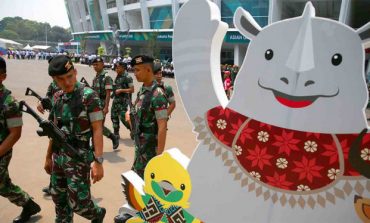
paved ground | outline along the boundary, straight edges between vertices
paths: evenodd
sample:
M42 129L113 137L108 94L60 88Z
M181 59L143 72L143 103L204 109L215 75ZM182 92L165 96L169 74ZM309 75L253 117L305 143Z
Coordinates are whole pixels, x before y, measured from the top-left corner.
M36 135L37 123L30 115L24 114L23 118L24 124L22 136L14 148L13 157L9 169L11 178L15 184L19 185L32 196L33 196L43 209L40 214L32 218L30 222L42 222L49 223L54 221L55 214L53 202L50 197L44 197L41 188L48 185L49 179L48 175L43 170L44 159L48 140L45 138L41 138ZM119 150L114 152L112 150L112 145L110 139L104 138L104 156L106 160L104 164L105 176L102 181L92 186L92 192L95 201L107 209L107 214L104 222L112 222L113 217L117 214L119 207L124 203L124 199L121 189L121 173L130 169L133 162L134 150L133 143L124 127L121 127L121 138ZM32 97L23 96L27 87L31 87L42 96L46 93L46 89L51 80L47 73L47 61L8 60L8 77L5 83L6 87L12 91L14 96L19 100L25 100L35 109L37 100ZM178 147L188 156L190 157L196 145L195 135L192 131L192 127L189 121L177 92L177 88L174 79L165 79L164 81L172 86L176 96L177 106L169 123L166 148ZM15 206L2 197L0 197L0 222L5 223L12 222L12 219L20 213L21 208ZM93 69L87 66L77 64L78 78L85 77L91 84L94 74ZM90 222L76 215L75 214L75 222ZM139 85L133 76L135 85L135 90L139 89ZM111 128L111 122L109 117L106 121L107 126ZM111 71L109 71L112 77L116 75Z

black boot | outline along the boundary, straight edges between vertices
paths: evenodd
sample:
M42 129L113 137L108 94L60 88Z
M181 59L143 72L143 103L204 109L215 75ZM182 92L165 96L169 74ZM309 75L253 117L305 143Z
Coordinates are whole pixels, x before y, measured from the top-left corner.
M92 223L103 223L104 218L106 213L106 209L104 208L100 208L102 209L101 212L100 216L95 219L90 222Z
M51 196L51 190L50 186L46 186L48 187L45 187L41 190L43 191L45 196Z
M119 141L120 137L119 130L114 130L114 134L115 136Z
M19 216L13 220L13 223L24 223L28 221L32 215L34 215L39 212L41 211L41 210L40 206L31 199L29 199L23 207L23 209L20 215L21 216Z
M114 221L114 223L124 223L129 219L133 217L133 216L130 215L130 214L124 213L126 214L120 215L115 216Z
M116 150L118 148L119 144L119 139L117 139L115 135L112 133L111 134L109 137L112 141L113 146L113 150Z

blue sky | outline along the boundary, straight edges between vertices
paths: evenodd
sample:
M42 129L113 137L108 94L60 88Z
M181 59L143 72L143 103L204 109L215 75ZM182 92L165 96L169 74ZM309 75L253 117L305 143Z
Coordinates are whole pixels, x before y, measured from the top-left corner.
M10 17L19 16L26 19L34 20L40 22L48 22L52 26L57 25L66 28L70 27L65 5L64 0L0 0L0 20L5 17Z

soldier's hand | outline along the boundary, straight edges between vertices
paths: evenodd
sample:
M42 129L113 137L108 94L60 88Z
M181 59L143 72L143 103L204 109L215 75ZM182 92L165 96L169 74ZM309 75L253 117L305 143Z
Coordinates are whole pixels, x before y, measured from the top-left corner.
M93 162L92 168L91 171L91 177L93 181L93 185L94 184L99 181L104 177L104 172L103 165L96 162Z
M46 158L44 166L44 169L47 173L48 174L50 175L51 174L52 166L52 158Z
M40 113L44 114L45 110L42 105L41 102L38 102L37 109Z
M125 119L128 123L130 120L130 114L128 110L125 114Z
M103 112L104 116L108 113L108 109L109 111L108 107L104 107Z

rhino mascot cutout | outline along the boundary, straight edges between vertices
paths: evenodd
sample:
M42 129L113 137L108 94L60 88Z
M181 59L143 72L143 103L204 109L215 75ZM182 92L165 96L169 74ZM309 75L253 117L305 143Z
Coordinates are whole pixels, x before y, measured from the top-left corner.
M312 3L307 3L302 16L274 23L262 29L248 12L240 8L235 12L234 23L240 33L250 40L248 51L235 82L235 92L229 102L223 90L219 67L221 46L228 27L221 21L218 7L209 0L189 0L180 10L175 22L173 48L177 85L186 110L200 141L188 167L193 182L193 192L190 199L190 212L207 222L294 223L298 222L339 223L370 222L370 183L370 138L365 112L368 95L364 73L364 43L370 41L370 22L357 31L334 20L316 17Z

